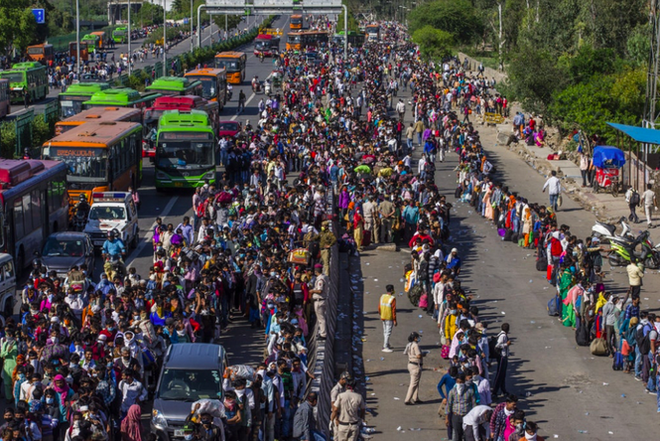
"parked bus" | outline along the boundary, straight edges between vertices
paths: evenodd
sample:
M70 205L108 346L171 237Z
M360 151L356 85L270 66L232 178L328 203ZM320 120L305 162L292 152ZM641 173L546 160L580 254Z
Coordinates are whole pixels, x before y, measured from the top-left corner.
M29 60L39 62L45 65L47 65L54 60L54 47L50 44L38 44L40 45L27 46L27 56Z
M246 62L247 58L246 54L242 52L221 52L215 56L215 68L223 68L226 70L227 80L228 83L240 85L245 79Z
M309 48L316 48L324 45L328 43L328 33L323 31L297 31L288 33L287 36L286 51L300 51Z
M128 28L125 26L121 26L112 31L112 37L114 42L120 44L124 44L127 42L128 38Z
M95 35L99 38L97 50L101 49L105 49L109 46L108 41L108 37L105 31L95 31L97 32L92 32L91 35Z
M8 79L10 83L11 99L11 103L20 103L24 102L24 94L23 90L27 89L29 102L34 102L45 98L48 94L49 90L47 72L47 67L38 62L31 61L14 64L11 69L0 72L0 78Z
M272 35L264 34L260 34L256 37L255 42L254 55L257 56L263 54L263 56L271 56L275 57L279 54L280 44L280 37Z
M165 111L159 120L157 134L157 143L155 161L155 167L156 175L155 184L157 191L166 188L194 188L203 186L207 182L212 184L216 181L215 138L214 131L210 124L209 118L206 112L198 110L183 111L177 110Z
M348 36L348 43L353 47L360 47L364 45L365 39L365 34L353 31L349 31ZM337 45L343 46L344 42L344 32L342 31L333 36L333 42Z
M204 111L207 113L210 125L214 128L215 132L219 129L220 119L219 104L215 101L209 101L203 98L196 96L167 96L158 98L155 101L153 107L146 109L144 113L143 124L144 128L143 151L143 157L155 158L155 147L158 122L161 116L167 111L173 110L188 111L195 109Z
M81 39L81 43L87 44L88 52L93 52L96 48L96 50L100 50L100 38L98 35L92 34L87 34Z
M106 121L85 123L47 141L43 146L42 157L65 162L67 170L68 197L73 201L78 201L80 194L85 194L90 202L92 192L117 191L126 191L129 186L136 190L140 182L142 171L142 162L140 145L143 127L138 123Z
M0 179L2 186L0 192L0 250L13 255L19 272L31 263L33 254L41 249L43 242L51 233L66 229L68 222L68 199L66 195L66 181L67 165L60 162L47 160L13 160L1 159L0 164Z
M303 25L303 16L301 15L292 15L291 18L290 25L290 29L293 30L298 30L302 29Z
M217 101L221 110L223 109L227 99L227 74L225 69L209 68L202 68L189 71L183 76L193 81L197 81L201 82L203 90L202 93L202 97L211 101Z
M146 87L147 91L160 94L164 96L173 96L194 95L203 96L203 87L201 81L195 81L189 78L171 76L156 78L152 84Z
M142 108L141 109L150 107L155 99L162 95L155 93L150 93L142 95L136 90L128 88L121 88L117 89L108 89L95 92L88 101L83 102L83 109L88 109L94 107L104 107L108 106Z
M58 98L60 105L60 114L61 118L67 118L75 115L83 111L83 102L90 100L94 93L109 89L110 85L107 83L85 82L83 83L72 84L63 92L59 93Z
M9 80L5 79L0 79L0 118L3 118L10 113L11 109L10 101Z
M81 61L88 61L89 57L89 53L88 51L87 44L82 42L80 44L80 57ZM69 43L69 56L74 58L74 61L78 55L77 52L77 46L75 41Z
M106 121L127 122L142 123L142 110L138 109L123 107L96 107L84 111L61 121L55 122L55 137L83 124L90 122L101 122Z
M371 42L374 41L379 41L380 39L380 26L378 25L370 25L366 26L366 35L367 41Z

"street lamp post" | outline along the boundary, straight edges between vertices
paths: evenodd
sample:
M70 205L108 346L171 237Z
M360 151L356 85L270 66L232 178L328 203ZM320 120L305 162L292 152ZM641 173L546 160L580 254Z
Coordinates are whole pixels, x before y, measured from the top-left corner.
M193 33L193 0L191 0L190 3L190 44L191 52L192 52L194 48ZM200 29L198 29L199 33Z
M80 17L79 4L79 0L76 0L76 39L77 43L76 48L77 46L76 65L77 65L76 70L78 76L80 76Z
M167 42L166 37L166 31L167 27L166 22L166 0L163 0L163 8L164 12L163 14L164 20L163 27L164 31L163 34L163 76L167 76L167 57L166 53L167 51L166 46Z
M132 63L131 41L131 5L130 0L128 0L128 11L127 15L128 23L127 31L128 41L128 74L131 75L132 70L131 61Z

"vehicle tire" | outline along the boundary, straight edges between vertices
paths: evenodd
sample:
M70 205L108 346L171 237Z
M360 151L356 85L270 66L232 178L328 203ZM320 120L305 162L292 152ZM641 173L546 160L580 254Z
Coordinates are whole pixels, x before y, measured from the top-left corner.
M612 254L608 256L608 261L611 266L622 266L624 263L622 258L616 254Z

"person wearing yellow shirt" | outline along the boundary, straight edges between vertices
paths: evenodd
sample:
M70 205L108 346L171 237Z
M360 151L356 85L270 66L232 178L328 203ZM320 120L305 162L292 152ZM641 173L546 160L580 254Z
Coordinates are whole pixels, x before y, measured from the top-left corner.
M382 351L391 353L393 350L389 343L390 337L394 326L397 326L396 313L396 298L394 294L394 286L390 284L385 287L387 292L380 297L378 310L383 326L383 330L384 342Z

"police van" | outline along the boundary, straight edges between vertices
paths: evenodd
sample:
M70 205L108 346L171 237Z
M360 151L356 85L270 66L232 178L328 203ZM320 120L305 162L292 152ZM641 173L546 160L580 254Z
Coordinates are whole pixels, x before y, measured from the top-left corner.
M102 247L106 240L108 232L115 230L119 238L121 238L127 248L135 248L139 240L139 231L137 210L131 194L127 192L101 192L99 193L92 193L92 200L87 223L85 227L84 232L89 234L95 247Z

